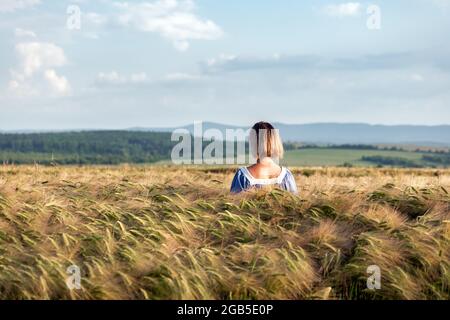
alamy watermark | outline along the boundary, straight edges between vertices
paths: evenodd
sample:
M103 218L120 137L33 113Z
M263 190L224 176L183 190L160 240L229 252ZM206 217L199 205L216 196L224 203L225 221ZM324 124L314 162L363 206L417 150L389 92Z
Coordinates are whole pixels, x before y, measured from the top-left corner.
M76 5L69 5L66 11L68 15L67 21L66 22L66 26L68 30L80 30L81 28L81 17L82 13L80 7Z
M377 5L370 5L367 9L367 15L369 16L366 23L368 29L371 30L380 30L381 28L381 8Z
M273 143L274 138L268 142L267 134L275 134L279 136L279 129L273 129L274 133L269 133L268 130L262 129L257 132L253 129L245 130L241 128L228 128L220 130L216 128L211 128L203 130L203 122L194 122L193 131L185 129L177 129L172 132L171 139L172 142L178 142L173 148L171 154L172 163L178 165L185 164L208 165L237 164L242 165L255 162L259 158L270 157L274 162L279 163L279 158L268 154L267 144Z
M369 276L367 279L367 288L370 290L380 290L381 288L381 271L379 266L375 265L368 266L366 271Z
M71 265L66 269L66 273L70 275L66 279L66 284L70 291L71 290L77 290L81 289L81 275L80 268L76 265Z

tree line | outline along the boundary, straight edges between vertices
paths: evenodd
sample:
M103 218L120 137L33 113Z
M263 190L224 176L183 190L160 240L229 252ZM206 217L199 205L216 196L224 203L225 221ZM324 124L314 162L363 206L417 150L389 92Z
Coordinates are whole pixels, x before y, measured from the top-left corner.
M176 142L171 142L171 133L121 131L85 131L81 132L45 133L19 134L0 134L0 160L4 163L27 164L33 163L48 164L108 164L131 163L150 163L170 158L171 151Z
M438 155L430 155L424 154L421 158L417 160L413 160L407 159L400 157L378 156L363 156L360 161L369 162L375 164L379 166L390 166L410 168L436 167L446 167L450 166L450 153Z
M30 164L37 163L46 165L53 164L77 164L81 165L90 164L152 163L163 160L169 160L173 148L179 141L171 141L171 133L159 132L115 131L82 131L78 132L44 133L10 134L0 134L0 162L14 164ZM380 156L364 157L360 160L383 166L418 167L425 165L440 166L450 166L450 152L422 152L422 160L417 161L394 157L386 157ZM329 145L323 148L369 150L388 150L374 145L346 145ZM293 150L307 148L321 148L321 146L304 144L293 142L286 142L284 145L286 150ZM203 142L203 148L209 143ZM246 142L246 151L249 146Z

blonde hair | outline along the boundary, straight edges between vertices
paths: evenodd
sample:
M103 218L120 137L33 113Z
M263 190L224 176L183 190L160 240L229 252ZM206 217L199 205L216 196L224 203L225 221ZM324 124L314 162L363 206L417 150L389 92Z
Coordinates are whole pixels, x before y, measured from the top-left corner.
M250 131L249 140L250 150L254 158L259 159L263 158L268 157L276 159L282 159L284 154L284 150L281 138L279 134L279 130L274 128L270 123L264 122L259 122L254 125Z

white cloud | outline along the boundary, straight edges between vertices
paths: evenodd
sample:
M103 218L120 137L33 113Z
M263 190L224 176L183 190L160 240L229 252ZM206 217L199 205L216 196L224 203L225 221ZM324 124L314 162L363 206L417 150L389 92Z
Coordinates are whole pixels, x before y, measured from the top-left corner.
M24 9L28 7L31 7L35 5L40 4L40 0L1 0L0 3L0 12L13 12L19 9Z
M101 83L118 84L126 82L124 81L126 80L115 71L110 71L112 72L103 73L105 72L100 72L97 77L97 81Z
M348 2L350 3L335 4L329 5L324 8L324 11L326 15L337 17L343 17L356 16L360 14L361 10L362 7L360 3L356 2Z
M40 93L44 93L50 89L52 95L59 95L64 96L70 94L70 85L67 79L63 76L58 76L54 68L63 66L68 62L63 49L56 45L51 43L33 41L31 42L21 42L16 45L16 52L19 62L19 70L11 70L11 75L12 79L9 83L9 87L10 91L19 96L36 95ZM45 80L44 84L41 79Z
M16 50L22 63L23 72L25 76L30 77L36 72L43 68L50 67L59 67L65 65L67 61L66 57L64 53L63 49L51 43L39 42L28 42L20 43L16 45Z
M222 54L217 58L212 58L208 59L206 63L208 67L212 68L226 64L235 60L238 58L236 55L226 54Z
M144 72L137 73L133 73L128 76L120 74L116 71L111 71L109 72L100 72L97 76L97 83L104 84L114 85L137 84L144 83L148 81L148 75Z
M32 31L19 28L16 28L15 31L15 36L18 37L26 37L35 38L37 37L35 33Z
M188 50L191 40L214 40L220 38L224 32L213 21L200 18L194 14L194 5L193 1L187 0L159 0L154 2L143 2L138 4L125 2L115 3L115 6L121 10L119 17L119 22L122 26L131 27L143 32L154 32L171 41L176 49L180 51Z
M432 0L432 3L437 6L443 9L449 9L450 7L450 0Z
M89 12L85 14L83 14L83 19L85 19L89 22L95 25L101 25L105 24L108 20L108 18L104 15L94 12Z
M27 97L36 96L39 94L39 90L28 83L23 81L20 79L14 79L9 81L8 88L9 92L13 93L15 96L20 97Z
M81 11L81 31L79 34L83 37L92 40L98 40L103 33L104 35L105 28L112 18L106 14L94 12L85 12Z
M201 78L201 76L197 75L190 74L186 73L170 73L172 74L167 74L164 78L164 80L169 81L190 81L197 80Z
M412 74L411 76L411 80L416 82L420 82L424 81L424 77L420 74Z
M59 76L57 75L55 70L51 69L47 69L44 74L46 79L50 85L51 88L56 95L66 96L70 94L71 90L70 85L67 79L63 76Z
M148 79L147 74L143 72L139 73L133 74L130 76L130 81L133 83L142 83L147 81Z

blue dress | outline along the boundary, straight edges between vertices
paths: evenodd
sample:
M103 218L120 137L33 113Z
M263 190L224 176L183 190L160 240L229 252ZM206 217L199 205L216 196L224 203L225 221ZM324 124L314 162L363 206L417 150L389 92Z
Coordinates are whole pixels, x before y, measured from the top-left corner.
M281 173L277 178L271 179L258 179L254 178L246 167L243 167L238 170L234 177L231 187L231 193L239 193L246 190L253 188L261 188L265 186L272 185L278 186L280 188L286 190L295 194L297 194L297 188L295 180L291 172L287 168L283 167Z

